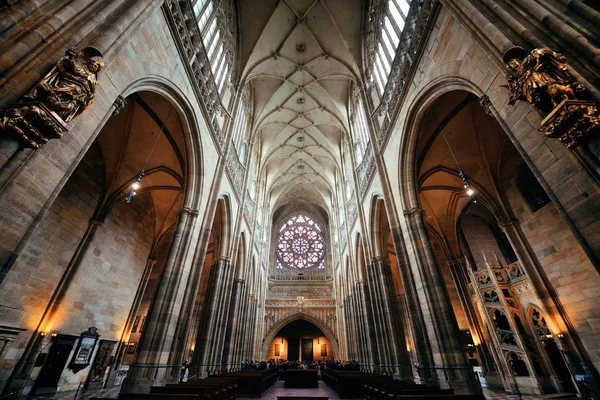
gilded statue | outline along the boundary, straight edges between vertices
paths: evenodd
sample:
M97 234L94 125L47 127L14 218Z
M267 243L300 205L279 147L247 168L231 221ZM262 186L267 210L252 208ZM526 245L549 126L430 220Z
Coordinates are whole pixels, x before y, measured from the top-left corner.
M24 97L22 102L9 108L0 122L0 128L21 138L25 147L37 148L52 138L60 138L66 130L65 124L69 122L90 106L94 98L98 81L98 73L106 66L99 51L92 48L82 50L71 46L48 74Z
M533 50L526 57L523 48L515 47L505 53L504 58L507 68L507 75L508 85L502 85L509 90L509 104L513 105L518 100L525 101L535 106L545 117L539 129L548 137L557 138L568 148L575 148L588 141L590 137L600 133L600 118L599 109L595 101L585 99L585 90L582 84L574 81L569 74L566 58L560 54L548 49L538 48Z
M523 49L517 48L504 54L508 70L508 85L504 85L509 89L509 104L513 105L518 100L526 101L534 105L544 114L548 114L565 99L575 99L583 93L583 85L573 82L568 71L568 65L564 56L549 49L536 48L522 60L521 58Z

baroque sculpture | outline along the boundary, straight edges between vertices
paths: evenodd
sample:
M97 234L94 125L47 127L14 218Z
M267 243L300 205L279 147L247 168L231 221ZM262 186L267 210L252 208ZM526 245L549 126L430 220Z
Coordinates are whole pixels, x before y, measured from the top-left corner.
M38 148L50 139L62 137L63 133L67 131L66 124L90 106L94 98L98 81L98 74L105 66L101 53L97 50L89 47L82 50L71 46L48 74L28 93L24 97L22 102L13 105L7 109L0 123L0 128L6 132L17 136L22 140L24 147Z
M545 117L539 130L549 137L555 137L565 144L567 148L574 148L580 145L592 135L600 130L600 118L596 102L583 99L586 93L583 85L573 80L568 71L568 64L564 56L551 50L538 48L532 50L530 54L524 57L525 51L520 47L515 47L505 52L504 59L508 70L507 75L508 85L502 85L509 89L509 104L513 105L519 100L528 102L536 107Z

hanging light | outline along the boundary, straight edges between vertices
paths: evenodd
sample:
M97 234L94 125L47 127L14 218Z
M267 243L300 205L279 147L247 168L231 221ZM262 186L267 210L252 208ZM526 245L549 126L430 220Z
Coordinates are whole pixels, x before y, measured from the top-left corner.
M131 203L138 190L141 186L141 182L145 174L145 169L152 154L165 127L166 124L174 108L171 108L164 122L163 123L160 131L156 138L154 143L145 161L144 165L137 175L135 179L130 188L129 193L126 198L127 203Z
M459 176L461 177L465 191L471 198L471 201L474 203L478 202L477 201L474 190L472 189L464 172L462 169L459 169Z
M459 171L458 174L461 179L463 183L464 188L467 195L470 196L472 202L475 203L478 201L475 195L475 192L470 185L465 173L461 168L453 151L448 140L443 132L442 128L435 114L432 109L432 113L436 121L440 133L444 139L450 152L455 163Z

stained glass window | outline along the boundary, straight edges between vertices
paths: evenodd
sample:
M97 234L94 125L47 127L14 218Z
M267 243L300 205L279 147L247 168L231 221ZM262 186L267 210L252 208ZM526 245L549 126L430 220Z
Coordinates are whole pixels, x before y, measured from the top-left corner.
M325 265L325 248L323 235L319 226L311 219L305 216L300 215L289 219L281 228L277 237L276 258L278 270L284 267L295 269L312 269L310 268L324 269Z

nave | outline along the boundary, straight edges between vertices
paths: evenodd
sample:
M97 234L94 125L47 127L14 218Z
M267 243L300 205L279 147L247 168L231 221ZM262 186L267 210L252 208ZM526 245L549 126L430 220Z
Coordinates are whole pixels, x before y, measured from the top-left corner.
M600 2L589 0L10 0L0 2L0 399L63 398L182 399L222 400L295 395L293 386L309 385L333 398L466 398L600 398Z

